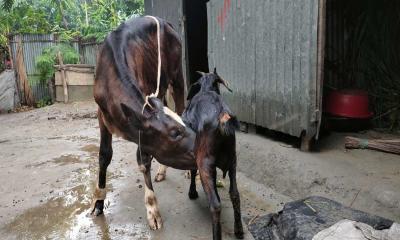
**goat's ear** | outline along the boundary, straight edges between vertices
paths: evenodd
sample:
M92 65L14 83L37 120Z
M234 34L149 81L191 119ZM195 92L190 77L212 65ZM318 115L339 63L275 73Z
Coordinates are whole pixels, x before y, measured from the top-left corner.
M200 83L198 82L196 83L192 85L191 85L190 89L188 93L187 100L190 100L200 91L201 87Z
M223 85L229 92L233 92L232 89L229 88L227 81L226 81L217 75L218 77L216 80L216 82Z
M123 113L128 120L129 124L134 126L134 127L138 129L143 130L149 127L149 119L147 118L143 115L134 111L134 110L125 104L123 103L120 104Z

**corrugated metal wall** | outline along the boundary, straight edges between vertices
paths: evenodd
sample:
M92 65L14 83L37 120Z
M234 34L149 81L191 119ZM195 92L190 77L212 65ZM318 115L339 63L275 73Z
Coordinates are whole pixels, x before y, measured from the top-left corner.
M33 95L36 101L39 101L45 98L50 98L50 94L47 83L41 82L38 74L36 70L36 57L42 54L42 51L46 48L54 45L55 38L53 34L24 34L20 35L15 35L11 36L10 42L10 46L12 53L13 58L15 66L18 45L21 40L22 45L24 60L26 71L28 78L29 83L31 87Z
M85 64L96 65L96 60L100 45L101 45L101 43L95 42L81 42L80 45L79 52L81 56L81 63Z
M56 44L56 36L53 34L20 34L11 36L10 41L10 46L14 62L15 63L18 45L19 41L21 41L23 49L24 61L28 78L29 83L32 89L34 97L36 101L40 101L42 99L50 97L50 93L48 87L47 82L40 81L39 75L36 69L36 58L41 55L43 50L47 48ZM86 64L91 64L95 66L98 47L101 43L72 41L71 44L81 56L81 63Z
M317 104L318 100L317 91L320 86L317 80L318 40L318 18L319 0L255 0L251 1L235 0L212 0L208 3L209 49L209 59L210 69L217 67L218 73L230 83L235 93L223 93L224 97L229 105L242 121L276 130L299 137L303 130L310 134L315 134L317 121L315 113L318 109Z
M184 38L185 34L185 21L183 16L184 0L145 0L145 11L146 15L157 16L166 20L173 25L173 27L180 36L182 41L182 60L183 74L186 80L188 77L186 57L186 43ZM185 80L185 94L187 89L187 84Z
M147 15L151 15L160 17L161 18L165 19L172 24L176 31L181 32L181 27L182 5L182 1L180 0L145 0L145 11Z
M53 34L23 34L21 35L13 35L11 38L10 43L14 61L15 61L17 52L18 44L19 40L22 42L23 52L25 64L27 75L32 75L37 74L35 62L36 57L42 54L43 50L48 47L54 45L55 38Z

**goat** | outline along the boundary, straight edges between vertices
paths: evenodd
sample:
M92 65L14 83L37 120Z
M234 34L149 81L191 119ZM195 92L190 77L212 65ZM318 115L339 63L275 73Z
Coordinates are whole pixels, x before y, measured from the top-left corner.
M230 91L225 81L218 75L215 69L213 73L201 73L202 77L196 83L191 86L187 98L189 102L182 116L184 123L196 132L194 151L197 166L203 188L207 196L212 217L213 235L213 239L221 239L221 231L220 218L221 206L216 184L217 173L216 168L220 168L223 172L223 177L228 171L230 182L230 187L229 191L234 211L234 231L237 238L243 239L243 229L241 220L240 199L236 179L236 167L237 163L235 129L239 128L239 122L225 103L224 103L220 94L219 84L223 85ZM191 170L191 180L190 189L188 194L190 199L196 199L198 196L196 189L195 179L197 170Z

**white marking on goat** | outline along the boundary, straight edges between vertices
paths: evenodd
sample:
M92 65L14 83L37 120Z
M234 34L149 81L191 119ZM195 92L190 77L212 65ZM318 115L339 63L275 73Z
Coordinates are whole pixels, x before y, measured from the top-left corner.
M186 126L183 121L181 117L176 113L167 107L164 106L164 113L169 116L173 119L179 123L183 126Z
M147 218L149 225L152 230L154 230L162 228L162 221L158 206L157 200L155 195L154 192L145 185L145 205L147 213Z

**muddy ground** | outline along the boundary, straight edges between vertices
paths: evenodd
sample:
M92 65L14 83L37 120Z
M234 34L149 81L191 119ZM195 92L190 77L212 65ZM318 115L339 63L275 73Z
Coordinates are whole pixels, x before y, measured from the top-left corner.
M188 199L189 180L185 179L183 171L169 169L165 181L154 185L165 227L159 231L150 231L147 225L143 200L144 196L143 178L137 167L135 154L136 145L117 138L113 139L114 154L112 162L108 169L108 206L103 216L95 217L89 215L91 199L97 176L97 155L99 143L99 130L95 116L96 106L92 101L72 104L57 104L47 107L26 112L0 115L0 193L0 239L194 239L210 239L211 235L210 217L206 199L199 183L198 187L200 198L194 201ZM278 211L285 202L311 195L321 195L338 201L346 205L395 220L400 222L400 161L399 156L370 151L360 150L344 151L343 146L343 134L335 134L321 140L318 153L303 153L289 144L263 135L238 133L238 143L239 165L238 182L242 200L243 219L247 222L259 215ZM224 239L233 239L233 213L227 191L230 182L226 179L224 188L220 188L223 208L222 225ZM154 163L152 168L154 176L159 163ZM246 239L252 239L249 233L245 234Z
M107 196L108 207L103 216L95 217L89 216L91 199L97 176L97 159L99 147L99 133L97 121L95 117L96 107L92 101L67 105L59 104L26 112L0 115L1 130L0 135L0 193L0 239L161 239L210 239L211 235L210 215L207 206L207 201L199 183L199 199L192 201L188 199L189 180L185 178L183 171L168 169L166 181L154 185L165 227L159 231L150 231L147 225L144 203L143 175L138 171L135 154L137 145L117 138L113 139L114 157L108 169L107 183L109 192ZM242 198L243 218L249 220L254 216L278 210L287 199L274 193L239 173L239 187ZM229 180L224 179L225 187L220 188L223 208L222 226L224 239L233 239L233 212L227 191L229 186ZM152 168L154 176L159 163L154 163ZM248 232L245 239L253 239Z

